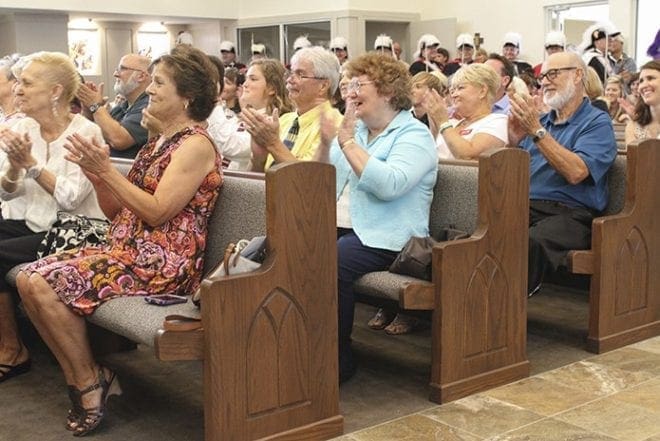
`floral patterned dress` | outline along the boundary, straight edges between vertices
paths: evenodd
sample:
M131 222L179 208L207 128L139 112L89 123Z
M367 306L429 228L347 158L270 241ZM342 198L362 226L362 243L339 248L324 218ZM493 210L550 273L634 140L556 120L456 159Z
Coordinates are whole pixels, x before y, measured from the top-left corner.
M207 175L194 196L184 209L163 225L151 227L127 208L122 208L112 221L108 234L108 244L102 247L91 247L59 253L36 261L23 269L27 274L38 273L47 281L62 301L80 315L90 315L103 302L119 296L150 295L167 293L185 295L195 291L201 282L208 221L213 209L222 184L221 157L216 153L215 168ZM157 148L155 137L140 151L128 176L131 182L149 193L154 193L163 174L170 162L172 153L189 137L194 134L208 135L204 129L196 127L183 129Z

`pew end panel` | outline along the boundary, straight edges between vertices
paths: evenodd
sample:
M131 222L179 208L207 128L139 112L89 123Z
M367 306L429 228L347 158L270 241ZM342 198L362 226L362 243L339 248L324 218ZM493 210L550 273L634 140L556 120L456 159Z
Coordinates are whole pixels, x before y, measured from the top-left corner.
M598 354L655 336L660 335L660 205L657 194L660 183L658 172L660 168L660 140L645 140L628 147L625 181L625 196L622 210L616 214L595 218L592 225L592 249L583 251L572 251L569 255L569 267L572 271L591 275L589 306L589 329L587 341L587 349Z
M337 338L337 299L335 173L331 165L307 162L283 164L273 167L266 175L266 190L268 257L260 269L252 273L204 280L202 287L202 320L204 331L205 437L206 441L267 439L272 440L319 440L335 437L343 433L343 419L339 413Z
M527 377L530 369L526 354L526 308L529 189L529 158L527 153L518 149L508 148L490 151L479 158L478 221L476 230L469 239L439 243L433 250L433 280L436 306L433 313L431 393L431 401L444 402Z

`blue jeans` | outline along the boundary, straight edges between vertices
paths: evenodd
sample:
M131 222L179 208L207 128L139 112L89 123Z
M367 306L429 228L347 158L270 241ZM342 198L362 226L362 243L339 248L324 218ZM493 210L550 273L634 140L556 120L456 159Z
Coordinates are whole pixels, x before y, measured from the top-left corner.
M338 268L338 287L339 327L339 362L340 376L350 376L355 370L355 365L351 348L351 336L354 318L354 298L353 283L360 277L368 272L387 270L397 256L399 252L381 249L364 246L353 230L339 229L337 242Z

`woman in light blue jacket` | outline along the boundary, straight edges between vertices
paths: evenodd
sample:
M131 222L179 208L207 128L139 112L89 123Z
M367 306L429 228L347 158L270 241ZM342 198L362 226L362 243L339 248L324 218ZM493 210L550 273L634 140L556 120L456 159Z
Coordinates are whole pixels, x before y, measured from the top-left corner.
M404 65L390 57L376 53L368 53L348 62L344 67L345 74L349 78L346 114L338 132L334 132L330 124L324 124L322 142L315 159L335 164L337 177L338 271L339 309L339 354L340 382L347 380L356 371L350 345L354 311L353 281L368 272L386 270L411 236L428 236L429 213L437 171L437 156L434 139L428 129L411 115L410 77Z

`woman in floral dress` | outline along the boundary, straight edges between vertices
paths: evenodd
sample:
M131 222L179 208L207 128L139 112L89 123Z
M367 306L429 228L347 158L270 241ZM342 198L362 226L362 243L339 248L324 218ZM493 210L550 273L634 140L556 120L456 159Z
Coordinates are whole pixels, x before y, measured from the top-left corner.
M181 46L153 62L152 82L147 89L150 99L142 124L159 132L142 149L126 179L111 164L107 147L78 135L69 136L67 159L79 165L94 185L101 208L111 221L108 246L86 248L47 257L28 266L17 277L17 286L29 316L62 367L73 406L68 415L66 427L76 436L82 436L95 429L103 418L107 396L120 392L114 373L94 362L86 333L84 316L92 314L101 303L119 296L149 295L165 293L188 294L197 288L201 280L208 219L213 210L222 181L220 170L221 159L208 135L200 125L213 111L218 74L206 55L196 49Z

